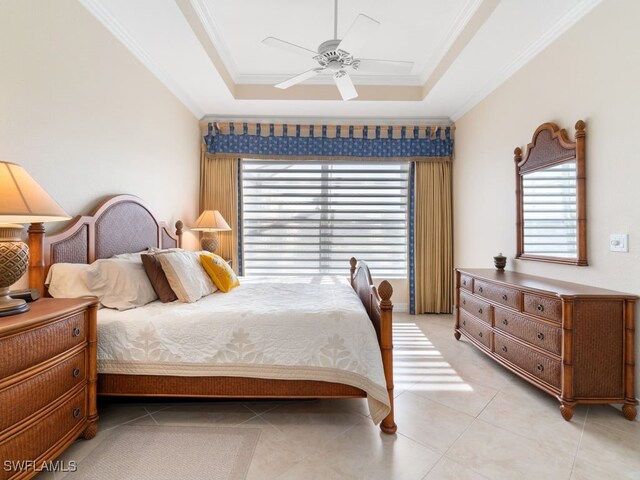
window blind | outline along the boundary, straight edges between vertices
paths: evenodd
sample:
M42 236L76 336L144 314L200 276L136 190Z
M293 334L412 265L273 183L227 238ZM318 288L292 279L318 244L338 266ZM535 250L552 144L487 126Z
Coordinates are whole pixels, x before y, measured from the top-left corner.
M577 253L576 167L576 162L569 162L526 174L523 178L524 252L532 254L542 253L559 257L576 257Z
M407 251L407 200L408 164L403 162L283 161L242 159L242 190L244 265L244 275L287 275L332 274L348 275L350 258L354 256L367 262L377 277L406 277Z

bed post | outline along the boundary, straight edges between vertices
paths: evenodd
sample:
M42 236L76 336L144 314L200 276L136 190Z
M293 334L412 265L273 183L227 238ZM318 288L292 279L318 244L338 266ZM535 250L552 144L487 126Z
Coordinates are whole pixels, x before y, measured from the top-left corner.
M383 365L391 409L389 415L382 420L380 427L383 432L388 434L392 434L396 432L397 426L394 420L394 393L393 370L393 353L392 314L393 306L390 300L393 290L392 286L388 281L384 280L380 285L377 291L381 299L380 304L380 342Z
M29 262L28 279L29 288L39 290L42 296L44 293L43 288L45 279L44 276L45 269L44 254L44 243L45 229L43 223L31 223L28 229Z
M183 224L183 222L179 220L175 223L176 232L175 233L177 237L177 247L180 248L182 247Z
M357 261L355 257L351 257L350 262L350 284L353 289L354 285L353 283L357 262Z

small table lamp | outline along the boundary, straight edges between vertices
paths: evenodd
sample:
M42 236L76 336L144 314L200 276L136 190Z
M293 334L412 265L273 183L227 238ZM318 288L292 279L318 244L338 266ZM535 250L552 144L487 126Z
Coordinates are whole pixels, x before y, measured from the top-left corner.
M28 246L21 239L21 233L24 227L19 223L35 223L67 220L70 218L67 214L21 166L12 163L0 161L0 317L24 312L30 310L24 300L13 299L9 296L10 286L19 280L27 270L29 258Z
M218 231L230 231L231 229L218 210L204 210L196 221L194 226L190 229L195 231L212 232L212 235L208 236L206 233L201 239L201 245L202 249L214 253L218 246Z

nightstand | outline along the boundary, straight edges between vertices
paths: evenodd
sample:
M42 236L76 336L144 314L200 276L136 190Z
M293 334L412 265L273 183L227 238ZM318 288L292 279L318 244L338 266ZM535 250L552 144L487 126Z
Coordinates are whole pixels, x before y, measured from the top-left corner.
M90 439L96 435L98 418L96 404L97 388L97 333L96 322L97 300L93 297L78 299L60 299L44 298L29 304L31 311L21 314L0 318L0 421L0 458L4 461L0 468L0 479L24 479L33 477L45 462L52 461L79 436ZM21 466L7 468L7 461L23 462Z

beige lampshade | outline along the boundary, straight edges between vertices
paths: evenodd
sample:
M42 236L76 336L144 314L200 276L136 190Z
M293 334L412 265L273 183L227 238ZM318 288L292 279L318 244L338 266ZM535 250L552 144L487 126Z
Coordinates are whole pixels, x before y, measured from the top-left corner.
M204 210L191 228L191 230L198 231L212 232L217 231L228 231L232 229L230 227L222 216L218 210Z
M59 204L52 199L45 191L26 171L23 167L13 163L0 161L0 223L32 223L68 220L70 217Z

